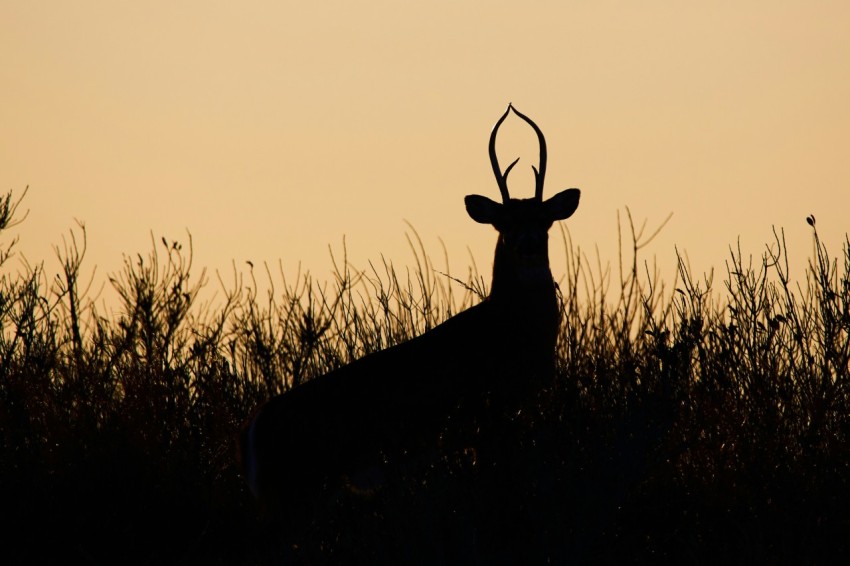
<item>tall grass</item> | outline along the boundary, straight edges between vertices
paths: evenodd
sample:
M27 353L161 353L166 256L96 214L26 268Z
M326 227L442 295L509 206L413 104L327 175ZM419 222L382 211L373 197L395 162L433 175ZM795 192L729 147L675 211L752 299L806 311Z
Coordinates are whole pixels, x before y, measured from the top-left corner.
M814 250L803 282L789 280L785 238L779 230L761 258L753 260L733 246L720 289L711 276L695 277L680 258L677 279L666 286L639 256L649 237L627 217L621 255L613 271L591 266L563 232L568 269L561 286L563 315L556 384L518 417L499 464L507 471L495 475L467 457L449 454L389 462L385 487L369 499L329 488L296 547L279 548L256 512L240 478L235 445L238 428L262 400L339 366L422 333L487 295L486 284L474 268L463 281L440 273L418 240L411 240L414 268L401 271L385 260L359 272L344 257L334 260L335 276L327 284L302 273L291 280L265 266L218 279L219 300L201 305L198 296L210 277L192 269L192 242L153 241L150 253L126 257L123 270L109 279L120 307L107 314L85 273L86 230L79 224L56 249L62 272L48 275L40 265L13 271L14 241L4 240L0 253L0 532L10 563L58 560L94 563L262 563L283 557L302 562L497 562L518 553L527 562L771 560L847 558L850 520L850 241L838 257L829 256L810 217ZM7 236L20 202L10 194L0 199L0 231Z

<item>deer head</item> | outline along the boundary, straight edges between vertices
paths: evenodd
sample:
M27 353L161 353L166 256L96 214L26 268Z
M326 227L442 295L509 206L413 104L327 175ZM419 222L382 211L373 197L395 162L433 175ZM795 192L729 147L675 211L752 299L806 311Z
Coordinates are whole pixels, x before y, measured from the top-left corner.
M500 232L495 255L492 286L490 298L498 300L505 296L520 300L539 289L555 291L548 259L548 231L554 222L571 217L579 203L580 191L575 188L564 190L544 202L542 198L547 159L546 143L543 133L533 121L510 105L495 125L490 137L489 150L490 159L502 198L502 204L480 195L469 195L465 197L466 209L471 218L477 222L494 226ZM535 193L532 199L514 199L510 197L507 184L507 176L520 159L514 160L502 173L496 152L496 138L500 126L512 111L532 127L537 135L539 144L539 167L532 166L535 178Z

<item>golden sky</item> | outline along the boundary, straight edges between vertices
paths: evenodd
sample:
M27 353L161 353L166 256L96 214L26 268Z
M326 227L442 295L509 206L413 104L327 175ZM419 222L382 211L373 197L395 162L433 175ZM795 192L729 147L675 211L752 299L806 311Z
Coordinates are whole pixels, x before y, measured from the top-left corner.
M671 211L674 217L646 253L657 256L672 281L674 245L687 252L697 274L723 265L739 235L744 252L760 255L775 226L784 227L798 269L812 248L805 216L816 214L819 231L836 255L850 226L850 2L806 0L688 2L658 1L316 1L126 1L43 2L4 0L0 2L0 189L19 192L29 184L27 221L13 231L31 264L53 256L52 248L80 218L89 232L88 264L103 274L119 270L123 255L150 251L150 235L185 240L187 229L194 237L197 266L228 271L231 261L278 262L294 272L299 261L322 280L330 273L329 244L338 249L345 235L351 260L360 267L382 255L410 266L405 220L413 224L439 265L444 241L455 272L464 273L470 253L488 273L496 232L467 218L462 196L473 193L499 198L485 150L490 129L509 101L536 121L548 138L547 196L569 186L582 188L582 204L568 224L574 241L590 254L597 245L603 261L616 262L616 213L628 205L636 219L657 226ZM503 164L522 154L510 187L517 195L528 196L536 153L533 134L515 123L506 125L500 149ZM564 272L554 258L555 277Z

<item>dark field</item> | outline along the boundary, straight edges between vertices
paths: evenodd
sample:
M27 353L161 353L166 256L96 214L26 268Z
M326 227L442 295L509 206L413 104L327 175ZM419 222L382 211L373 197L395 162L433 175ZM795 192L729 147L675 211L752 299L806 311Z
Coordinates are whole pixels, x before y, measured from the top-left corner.
M253 270L221 285L219 302L204 306L196 300L207 275L191 273L191 246L163 240L147 255L130 256L107 290L120 296L119 314L105 318L87 289L84 228L76 228L58 250L65 268L57 277L36 266L20 275L8 231L2 231L0 265L0 559L1 563L162 564L317 564L670 563L847 563L850 550L850 242L837 257L828 254L811 219L814 250L804 282L789 282L782 232L754 262L732 248L722 283L691 275L681 261L677 281L665 286L637 255L646 238L632 230L611 281L592 271L567 240L569 271L560 285L563 311L556 383L482 442L492 448L485 459L472 450L443 449L441 444L386 460L376 490L344 489L333 483L316 499L314 512L284 536L258 513L240 474L236 444L239 429L259 403L278 392L369 353L413 337L486 296L486 285L473 272L463 284L437 273L420 245L414 246L416 268L409 273L386 264L359 272L339 260L336 280L325 286L305 275L292 282L264 271L260 278L275 285L274 294L257 296ZM0 202L0 230L13 225L16 202L10 194Z

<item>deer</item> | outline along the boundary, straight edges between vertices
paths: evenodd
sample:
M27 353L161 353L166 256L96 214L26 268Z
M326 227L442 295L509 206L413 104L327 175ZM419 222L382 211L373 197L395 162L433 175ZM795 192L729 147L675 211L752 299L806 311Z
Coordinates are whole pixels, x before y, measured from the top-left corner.
M498 233L489 295L484 300L409 341L363 357L347 365L307 381L265 402L242 431L240 446L243 471L252 494L264 509L286 514L293 520L307 520L317 488L368 468L386 456L415 448L419 442L437 438L451 422L461 422L465 412L493 410L509 414L552 381L555 369L555 350L560 318L559 298L548 260L548 231L555 222L569 218L579 206L580 190L573 187L542 200L548 153L544 135L535 123L510 104L491 131L488 152L501 197L501 203L479 195L465 196L465 209L474 222L492 225ZM496 153L496 139L500 126L512 112L533 128L539 143L539 164L532 167L536 184L533 199L510 198L507 180L519 157L502 170Z

